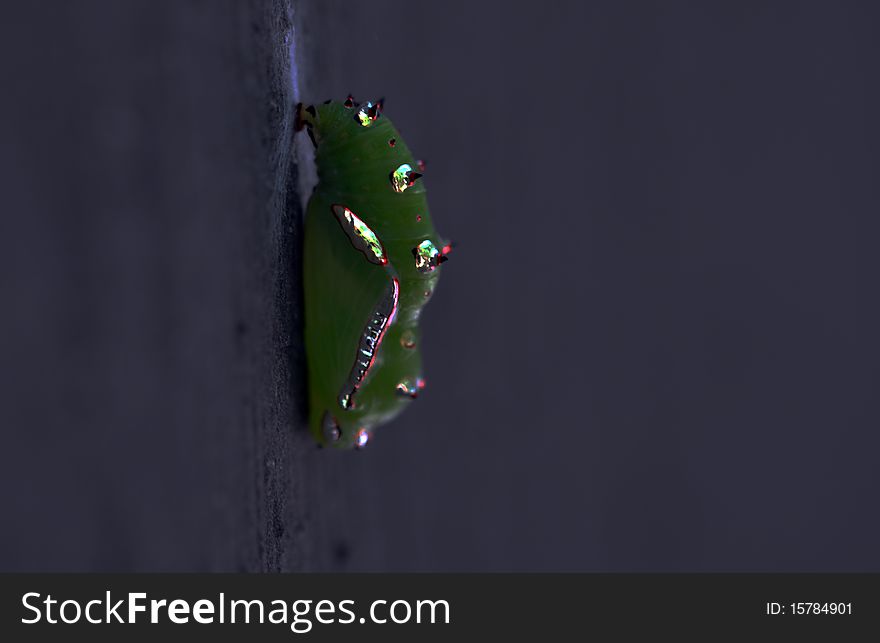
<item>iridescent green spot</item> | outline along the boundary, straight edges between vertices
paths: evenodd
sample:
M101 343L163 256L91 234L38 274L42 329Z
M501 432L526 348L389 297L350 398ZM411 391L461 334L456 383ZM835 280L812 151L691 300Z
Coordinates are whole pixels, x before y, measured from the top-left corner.
M412 250L415 260L415 266L418 271L424 273L433 271L439 264L441 260L442 254L430 240L425 240Z
M416 180L422 176L419 172L414 172L412 168L409 164L402 164L390 174L391 185L395 192L401 193L414 184Z
M380 117L380 105L368 101L359 107L354 116L355 121L364 127L369 127Z
M345 205L333 204L332 210L339 223L349 238L353 246L364 254L368 261L375 264L383 265L387 263L387 257L383 246L378 237L370 227Z

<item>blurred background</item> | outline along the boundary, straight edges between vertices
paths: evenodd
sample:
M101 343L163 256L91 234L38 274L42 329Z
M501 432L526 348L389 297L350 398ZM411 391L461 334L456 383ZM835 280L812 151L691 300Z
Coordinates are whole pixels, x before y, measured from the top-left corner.
M872 271L878 205L878 7L856 2L434 2L89 2L10 6L0 28L4 95L2 126L0 391L0 570L610 571L880 571L876 307ZM304 141L292 135L291 103L346 97L386 98L386 112L427 166L425 181L437 231L459 243L422 321L427 390L405 414L378 432L367 450L351 454L316 449L306 433L299 269Z

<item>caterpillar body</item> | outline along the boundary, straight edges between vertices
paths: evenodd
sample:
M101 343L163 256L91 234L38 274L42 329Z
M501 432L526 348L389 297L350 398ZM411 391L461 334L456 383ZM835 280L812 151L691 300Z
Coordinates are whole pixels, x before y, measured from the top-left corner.
M309 386L309 428L319 444L343 448L365 447L376 427L398 415L423 389L418 323L421 310L430 299L451 246L435 234L418 163L393 125L382 113L382 102L357 104L351 97L344 101L297 107L297 129L305 128L314 145L318 182L306 208L304 258L305 333Z

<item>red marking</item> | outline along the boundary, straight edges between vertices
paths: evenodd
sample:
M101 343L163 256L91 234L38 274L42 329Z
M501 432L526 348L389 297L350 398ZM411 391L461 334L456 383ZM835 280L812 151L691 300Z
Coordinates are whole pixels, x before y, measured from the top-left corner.
M441 254L445 256L451 252L453 248L453 246L451 243L446 245L441 249Z
M422 218L422 216L421 215L417 215L416 218L417 222L421 222Z
M396 139L393 138L389 140L388 143L390 147L394 147L396 143Z
M344 107L347 108L351 108L354 106L354 102L353 95L349 94L346 99L344 103Z

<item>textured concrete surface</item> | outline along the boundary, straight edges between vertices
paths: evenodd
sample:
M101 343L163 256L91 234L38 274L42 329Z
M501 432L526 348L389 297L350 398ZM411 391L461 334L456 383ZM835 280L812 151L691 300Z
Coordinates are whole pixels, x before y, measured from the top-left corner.
M283 2L107 2L8 5L0 22L3 72L0 255L4 315L0 316L0 425L2 429L0 452L0 570L294 570L303 564L299 468L293 461L303 407L300 285L291 267L298 265L300 217L290 154L291 117L287 46L289 7Z

